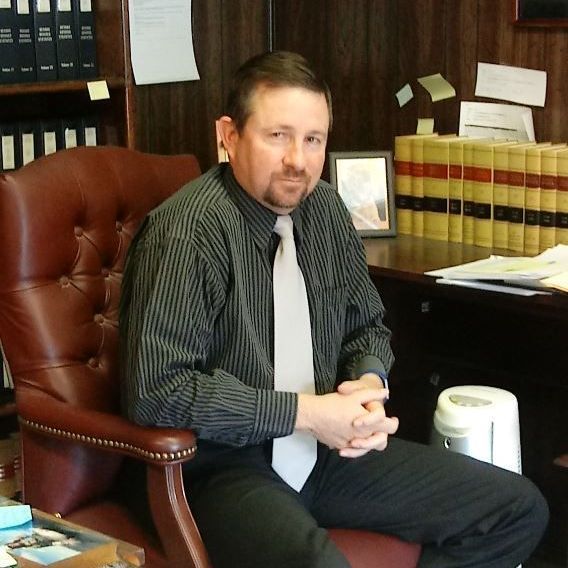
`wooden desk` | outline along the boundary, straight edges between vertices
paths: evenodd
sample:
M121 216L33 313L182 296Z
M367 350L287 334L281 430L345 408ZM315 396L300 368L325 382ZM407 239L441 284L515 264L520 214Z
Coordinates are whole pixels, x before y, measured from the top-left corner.
M522 297L461 287L436 284L435 279L424 275L425 271L485 258L491 253L509 255L515 253L404 236L393 238L365 239L369 270L387 308L386 322L393 331L393 346L396 362L391 373L391 411L401 418L399 433L403 437L427 443L438 395L445 388L458 384L485 384L510 390L518 397L521 425L523 472L537 483L545 494L551 507L552 519L539 553L559 566L568 566L568 470L553 464L554 459L568 451L568 295Z

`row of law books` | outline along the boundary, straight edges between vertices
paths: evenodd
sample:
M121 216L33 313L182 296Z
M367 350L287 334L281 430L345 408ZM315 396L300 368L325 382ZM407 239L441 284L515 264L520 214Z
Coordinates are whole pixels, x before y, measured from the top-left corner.
M97 66L95 28L91 0L0 0L0 84L85 79L96 77L98 73Z
M51 154L59 150L80 146L96 146L99 142L99 131L98 118L94 116L79 117L53 118L5 123L0 123L0 140L1 144L0 163L0 172L14 170L27 164L40 156Z
M440 135L436 134L420 135L416 134L395 136L395 197L398 233L433 239L516 251L531 255L541 252L557 244L568 244L568 144L541 143L465 137L454 134Z

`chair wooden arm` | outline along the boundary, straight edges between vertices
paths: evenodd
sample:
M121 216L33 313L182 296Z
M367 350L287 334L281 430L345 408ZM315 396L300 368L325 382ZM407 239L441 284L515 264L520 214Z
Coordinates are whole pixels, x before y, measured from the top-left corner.
M188 430L139 426L118 415L88 409L58 400L46 393L22 387L17 394L16 403L21 427L38 435L89 446L105 452L122 454L147 463L147 480L148 496L154 522L171 566L203 568L210 568L209 559L186 499L181 464L194 456L196 449L195 435Z
M16 404L21 427L52 437L71 440L77 443L92 446L104 451L119 453L153 464L182 463L192 458L196 450L196 436L188 430L139 426L119 415L92 410L60 401L46 393L21 387L16 396Z

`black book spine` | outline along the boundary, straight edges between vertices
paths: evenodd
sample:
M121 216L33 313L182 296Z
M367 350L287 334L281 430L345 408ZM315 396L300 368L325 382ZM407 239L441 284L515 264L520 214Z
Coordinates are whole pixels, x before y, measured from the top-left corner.
M36 69L38 81L53 81L57 79L57 64L55 34L55 23L53 5L56 0L33 0L33 5L34 31L36 58Z
M79 78L89 79L97 77L98 73L95 28L95 23L91 0L73 0L73 11L75 16L76 34L78 43L79 63Z
M36 69L36 61L34 40L33 16L30 2L33 0L14 0L15 39L17 46L17 70L19 77L19 82L33 82L37 80Z
M56 0L55 14L57 58L58 70L58 79L63 80L72 80L78 78L78 54L77 35L71 0Z
M0 0L0 84L5 83L13 83L18 82L16 42L15 35L15 25L13 12L11 2L17 0Z

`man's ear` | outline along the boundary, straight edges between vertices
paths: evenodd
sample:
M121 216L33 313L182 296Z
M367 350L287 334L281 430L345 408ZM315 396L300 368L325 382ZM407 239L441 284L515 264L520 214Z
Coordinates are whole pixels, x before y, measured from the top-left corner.
M233 119L228 116L222 116L217 120L218 129L218 133L222 143L230 158L233 158L235 145L239 135L234 122Z

